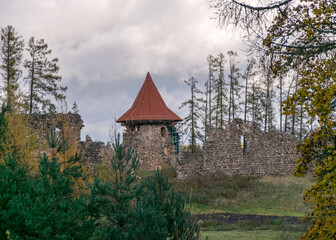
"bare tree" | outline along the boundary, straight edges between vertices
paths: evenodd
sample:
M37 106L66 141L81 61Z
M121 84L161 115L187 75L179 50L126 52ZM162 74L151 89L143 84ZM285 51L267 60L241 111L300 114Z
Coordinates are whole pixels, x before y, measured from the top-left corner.
M121 130L120 124L117 123L117 119L115 115L114 114L113 119L110 124L109 129L108 128L109 134L108 143L112 144L116 143L114 142L118 139L118 135L120 132L120 128Z

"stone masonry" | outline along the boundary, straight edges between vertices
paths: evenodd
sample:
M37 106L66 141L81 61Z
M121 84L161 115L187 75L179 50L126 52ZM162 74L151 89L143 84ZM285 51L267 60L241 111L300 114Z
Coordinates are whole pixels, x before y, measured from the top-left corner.
M28 120L31 127L36 130L39 131L41 139L45 139L48 131L50 131L50 129L59 130L61 133L65 131L64 127L70 128L66 130L71 132L71 136L74 137L76 144L79 144L80 140L81 130L84 126L80 114L74 114L70 113L66 114L58 113L56 114L30 114Z
M93 170L95 165L99 164L106 160L108 156L108 152L104 143L100 142L93 141L88 135L85 141L80 141L81 130L84 126L83 121L80 115L71 113L65 114L57 113L59 114L33 114L29 115L28 121L31 127L36 130L39 131L40 139L46 139L46 135L51 129L60 131L62 135L66 130L70 134L74 141L69 141L75 143L78 149L83 151L83 161L89 168Z
M206 174L220 171L230 175L240 174L241 175L254 175L259 176L288 174L294 172L295 160L297 158L296 147L297 139L293 136L288 134L274 131L268 132L263 131L255 124L244 124L241 119L235 119L222 130L215 129L212 127L207 127L208 135L208 140L202 152L192 154L189 152L180 152L177 156L173 140L165 124L144 125L128 127L123 136L123 145L126 147L130 146L137 154L139 161L139 169L154 170L158 167L165 167L176 166L177 177L182 178L194 174ZM70 114L33 114L29 116L29 123L35 129L40 131L42 140L50 129L58 129L62 133L65 121L79 149L83 150L83 162L93 170L95 165L103 163L109 159L109 152L103 142L94 142L88 135L85 141L80 141L81 130L84 125L80 115L68 113ZM245 138L245 147L242 146L242 139Z
M256 124L243 124L242 119L235 119L222 130L215 129L212 127L208 127L208 141L204 148L202 157L196 156L193 161L190 156L184 161L182 154L177 168L177 174L179 178L183 178L191 174L197 173L204 174L204 173L223 172L229 175L254 175L258 176L291 174L294 170L295 160L297 158L296 147L297 140L294 136L284 133L274 131L268 132L261 131ZM242 142L243 136L245 139L245 147ZM191 167L190 161L194 162Z
M174 166L176 161L175 148L172 138L166 126L162 124L156 125L146 125L136 126L133 130L127 129L123 134L123 145L126 147L130 146L137 154L139 161L139 169L154 170L158 167L165 167Z

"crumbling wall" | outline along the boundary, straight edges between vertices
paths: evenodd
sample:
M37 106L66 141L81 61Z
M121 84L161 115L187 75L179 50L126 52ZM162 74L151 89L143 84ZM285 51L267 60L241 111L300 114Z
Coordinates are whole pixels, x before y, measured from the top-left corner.
M281 175L293 173L297 156L296 149L297 140L294 136L284 133L275 131L267 132L261 131L259 127L255 124L243 124L242 119L235 119L222 130L216 129L212 127L207 128L208 139L203 151L201 163L193 165L189 162L199 162L200 156L194 156L195 160L190 160L193 156L189 156L184 159L184 155L181 154L181 158L177 166L177 175L182 178L188 175L196 173L204 173L223 172L228 175L255 175L259 176L274 175ZM242 139L245 138L245 146Z
M201 172L203 161L203 152L197 152L193 153L190 151L181 151L178 156L178 158L176 166L176 176L178 179L182 179L188 176L196 174L201 174Z
M241 146L241 134L237 127L235 123L230 123L222 130L216 129L212 127L208 127L207 131L208 137L207 142L204 148L204 156L202 172L211 172L220 171L224 172L229 175L241 174L241 170L245 168L245 163L242 156L243 154L243 150Z
M137 126L133 129L128 128L123 134L123 145L127 148L130 146L137 154L139 162L139 169L154 170L158 167L163 167L174 166L176 160L175 151L175 147L173 143L173 140L166 126L164 125L140 125L142 126Z
M84 126L80 114L74 114L70 113L66 114L58 113L56 114L30 114L28 120L31 127L37 131L39 131L40 139L46 139L46 135L52 128L53 130L57 129L64 133L66 130L74 139L78 147L80 140L81 130ZM69 129L63 129L67 127Z
M70 138L70 142L76 144L78 151L83 151L83 163L89 167L92 171L96 165L107 161L108 157L109 157L108 150L103 142L99 142L94 141L87 135L85 141L80 141L81 130L84 126L83 121L79 114L74 114L70 113L66 114L59 113L57 114L33 114L29 115L28 122L32 128L39 132L40 138L44 142L46 138L46 135L51 129L60 131L62 135L63 134Z
M294 172L295 160L298 156L296 150L297 139L291 134L275 131L265 132L260 130L256 124L242 124L242 120L238 121L237 126L246 140L246 153L243 157L243 159L246 163L246 169L248 169L247 173L255 175L280 175L292 173Z
M104 143L100 141L92 141L92 139L87 135L85 141L80 141L81 149L83 149L83 163L89 167L89 169L94 170L95 166L104 163L104 164L108 164L110 155L109 151Z

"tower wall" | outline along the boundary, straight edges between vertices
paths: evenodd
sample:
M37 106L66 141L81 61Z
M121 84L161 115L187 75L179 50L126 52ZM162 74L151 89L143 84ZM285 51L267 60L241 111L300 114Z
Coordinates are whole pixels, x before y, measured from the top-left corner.
M123 144L126 148L130 147L134 150L137 155L139 162L139 169L151 170L155 170L157 168L173 166L175 165L175 147L173 141L173 139L165 125L140 125L131 130L129 127L124 133L123 136Z

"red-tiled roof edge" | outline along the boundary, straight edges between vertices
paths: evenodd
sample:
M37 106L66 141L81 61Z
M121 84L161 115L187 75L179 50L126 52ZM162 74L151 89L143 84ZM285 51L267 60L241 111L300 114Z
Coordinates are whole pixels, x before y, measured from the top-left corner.
M182 119L171 110L167 107L152 79L149 72L148 72L145 80L137 96L130 109L119 118L116 122L141 122L145 121L156 122L166 122L164 121L173 122L182 121Z

